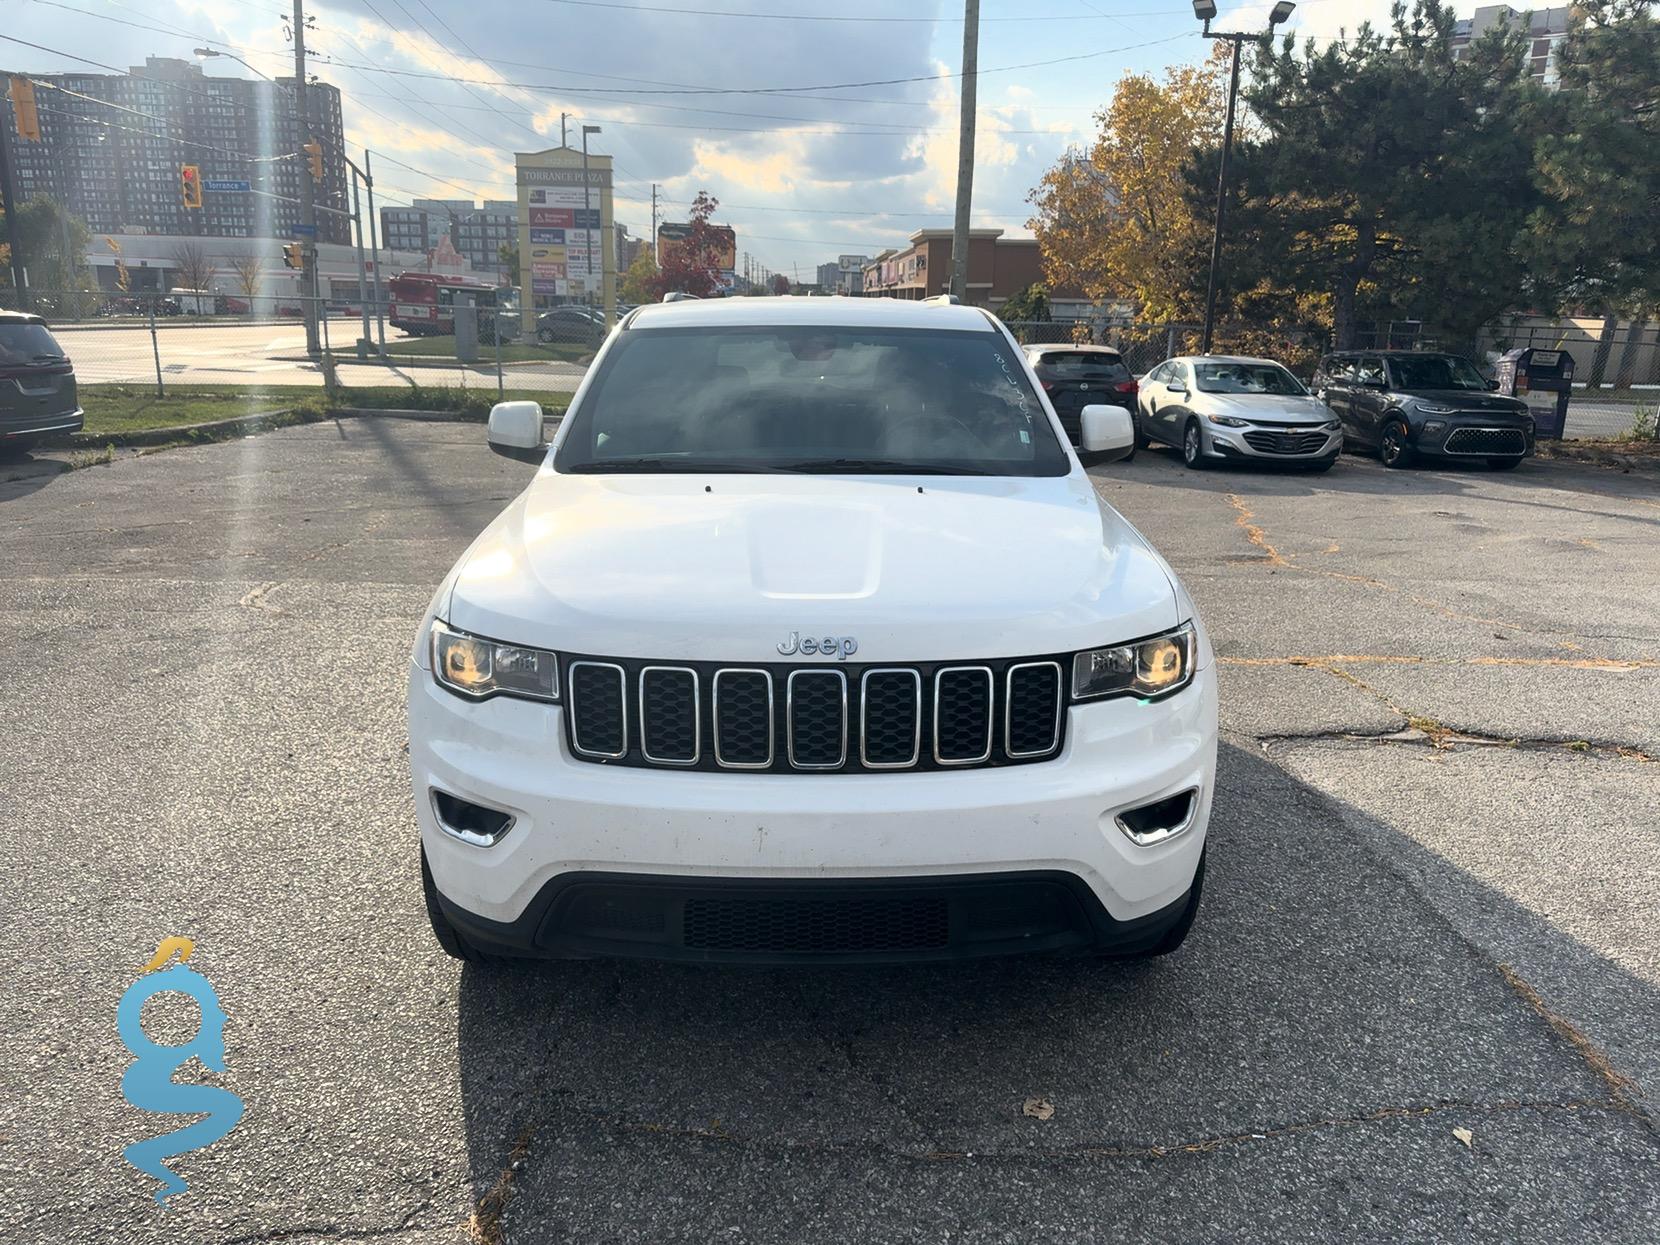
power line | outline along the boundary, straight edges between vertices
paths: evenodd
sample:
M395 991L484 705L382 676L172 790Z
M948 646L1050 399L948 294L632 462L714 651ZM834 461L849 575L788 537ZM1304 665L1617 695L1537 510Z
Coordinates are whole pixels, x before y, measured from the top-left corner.
M921 82L934 82L962 77L961 73L954 72L798 87L728 87L642 88L620 89L472 79L371 65L351 65L347 67L400 77L439 79L450 82L513 87L552 94L656 95L797 95L804 92L861 88ZM1122 54L1131 51L1197 37L1198 31L1184 31L1175 35L1117 47L1022 63L977 69L976 76L1048 66Z
M963 18L946 16L913 17L880 15L872 16L772 13L736 10L674 7L661 5L620 3L615 0L544 0L544 2L578 7L690 16L818 23L850 23L859 24L890 23L931 25L961 23ZM1053 14L982 18L984 22L1014 23L1082 21L1095 21L1114 16L1097 12L1092 14ZM1162 16L1188 13L1186 9L1162 9L1127 13L1121 16Z

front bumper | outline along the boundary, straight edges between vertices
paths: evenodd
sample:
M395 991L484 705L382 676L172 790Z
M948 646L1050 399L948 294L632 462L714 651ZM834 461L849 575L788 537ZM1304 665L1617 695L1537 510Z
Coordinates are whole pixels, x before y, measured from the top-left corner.
M466 703L435 685L430 673L412 663L409 689L412 784L425 856L443 913L470 938L535 954L678 954L683 941L608 937L605 925L568 917L570 904L622 906L649 929L684 921L694 899L713 921L811 910L830 920L850 909L883 915L899 893L946 922L952 938L941 954L961 953L963 924L979 921L978 954L1076 945L1129 946L1158 934L1180 915L1204 850L1214 786L1217 731L1215 666L1199 669L1191 686L1164 701L1109 700L1072 706L1063 751L1052 762L960 771L841 774L664 771L596 765L570 756L559 706L504 698ZM1197 792L1189 828L1164 842L1138 847L1116 823L1117 814L1190 789ZM433 789L511 814L513 826L490 847L465 842L441 826L433 806ZM691 958L776 959L752 946L727 946Z
M1239 428L1223 426L1201 419L1206 456L1216 459L1306 463L1335 457L1342 449L1342 430L1327 431L1322 425L1292 426L1281 424L1251 424Z

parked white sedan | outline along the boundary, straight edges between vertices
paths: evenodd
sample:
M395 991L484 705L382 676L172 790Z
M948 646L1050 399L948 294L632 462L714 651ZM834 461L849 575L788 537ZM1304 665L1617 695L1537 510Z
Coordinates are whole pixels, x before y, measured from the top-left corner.
M1181 356L1165 361L1141 379L1136 416L1138 444L1163 443L1180 449L1188 467L1198 469L1225 460L1292 463L1318 472L1331 468L1342 448L1341 425L1329 409L1282 366L1270 360L1227 356Z

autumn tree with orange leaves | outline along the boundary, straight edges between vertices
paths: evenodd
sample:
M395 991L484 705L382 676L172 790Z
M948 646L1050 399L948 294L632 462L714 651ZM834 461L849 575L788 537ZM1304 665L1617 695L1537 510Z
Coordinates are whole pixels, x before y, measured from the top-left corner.
M1210 237L1210 219L1192 203L1185 172L1197 151L1219 147L1226 102L1227 50L1224 44L1201 66L1172 66L1161 80L1130 72L1121 77L1110 104L1096 115L1098 133L1088 149L1072 148L1047 172L1029 198L1036 211L1029 223L1038 239L1049 287L1080 286L1092 300L1127 299L1136 302L1141 319L1158 322L1193 318L1203 311L1195 296L1194 267L1203 264Z

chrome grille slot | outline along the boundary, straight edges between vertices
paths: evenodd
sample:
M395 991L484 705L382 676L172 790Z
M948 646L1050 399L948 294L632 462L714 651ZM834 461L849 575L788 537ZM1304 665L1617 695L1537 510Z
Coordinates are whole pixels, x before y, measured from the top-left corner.
M718 670L713 677L714 750L717 763L724 768L743 769L767 769L773 764L775 729L772 678L768 671L761 669L730 668Z
M701 753L700 740L701 703L697 671L684 667L648 666L641 671L639 685L639 728L641 754L647 761L668 765L695 765Z
M574 661L569 666L569 709L573 750L585 756L598 759L621 759L628 751L626 672L619 664L590 661Z
M933 704L933 740L935 761L943 765L964 765L982 763L990 758L992 747L994 678L989 666L943 668L935 674Z
M916 764L920 750L922 711L922 686L919 672L908 668L875 668L865 672L860 683L860 725L861 761L868 768L906 768Z
M806 669L791 671L787 681L787 743L790 764L797 769L837 769L845 763L847 752L847 680L842 670Z
M1062 705L1062 670L1057 661L1012 664L1007 671L1004 713L1004 735L1005 751L1010 758L1021 759L1048 755L1058 747Z

